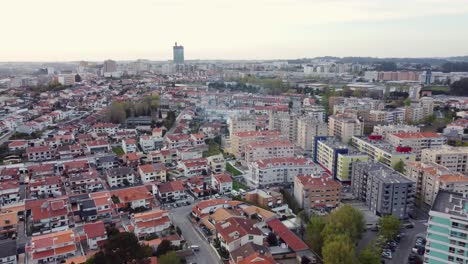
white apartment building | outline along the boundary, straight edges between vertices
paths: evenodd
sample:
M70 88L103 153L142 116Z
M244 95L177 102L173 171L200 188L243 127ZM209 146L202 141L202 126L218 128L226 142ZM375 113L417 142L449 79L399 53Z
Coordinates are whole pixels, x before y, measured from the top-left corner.
M298 158L290 157L288 158L274 158L256 161L249 164L249 173L246 173L244 176L248 182L255 186L263 186L275 184L292 184L295 176L305 174L313 174L325 171L311 160L303 158Z
M429 148L439 148L446 144L447 140L444 136L431 132L420 132L416 133L403 133L387 134L387 141L391 144L396 147L411 147L411 152L416 154L416 160L421 160L421 150Z
M348 143L353 136L362 136L364 131L364 125L359 119L347 117L343 115L335 115L329 117L328 124L328 136L334 136L340 138L343 143Z
M327 123L323 122L323 120L308 118L302 117L297 120L297 138L296 145L303 149L306 153L312 153L314 149L314 137L319 136L327 136L328 132L328 127Z
M433 162L441 165L453 171L462 173L468 176L468 147L454 147L445 145L438 148L424 149L422 152L421 162Z
M282 140L280 141L272 141L274 142L266 141L252 142L245 145L245 159L247 162L251 162L264 159L294 157L294 145L287 140Z
M116 168L111 168L107 170L106 171L106 178L108 183L111 188L124 186L127 184L132 186L135 182L135 174L132 168L128 167L120 167Z
M234 133L240 132L247 131L255 131L256 129L256 121L255 116L249 115L235 115L235 116L228 118L227 124L228 122L229 126L229 134L231 138Z
M378 125L374 126L373 130L373 134L378 135L382 135L384 139L385 138L386 138L388 134L405 133L416 133L420 132L420 128L418 126L414 126L402 124L397 124L395 125Z

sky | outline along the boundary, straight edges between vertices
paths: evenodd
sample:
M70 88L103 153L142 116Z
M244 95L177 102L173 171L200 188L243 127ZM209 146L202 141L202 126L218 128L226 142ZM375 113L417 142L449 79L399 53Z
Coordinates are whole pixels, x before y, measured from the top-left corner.
M172 47L176 41L185 47L185 59L287 59L323 56L420 57L439 57L468 55L468 0L131 0L0 0L1 16L0 61L68 61L85 60L98 61L107 59L124 60L146 59L155 60L172 60Z

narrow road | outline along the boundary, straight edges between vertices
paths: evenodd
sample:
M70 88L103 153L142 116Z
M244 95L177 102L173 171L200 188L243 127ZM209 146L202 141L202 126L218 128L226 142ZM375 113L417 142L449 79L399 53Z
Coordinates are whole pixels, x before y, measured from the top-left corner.
M191 211L192 205L180 207L170 210L171 221L172 220L174 224L180 228L183 236L189 245L198 245L201 250L194 252L194 255L187 258L187 262L202 263L211 263L209 264L221 263L220 260L214 251L214 250L202 236L196 231L194 226L190 220L189 220L188 216Z

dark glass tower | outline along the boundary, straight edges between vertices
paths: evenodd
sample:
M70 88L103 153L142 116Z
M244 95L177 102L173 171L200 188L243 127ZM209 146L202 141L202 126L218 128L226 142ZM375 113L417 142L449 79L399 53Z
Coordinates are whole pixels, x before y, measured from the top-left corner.
M182 46L178 46L176 42L173 48L173 59L174 63L179 64L183 64L184 62L184 47Z

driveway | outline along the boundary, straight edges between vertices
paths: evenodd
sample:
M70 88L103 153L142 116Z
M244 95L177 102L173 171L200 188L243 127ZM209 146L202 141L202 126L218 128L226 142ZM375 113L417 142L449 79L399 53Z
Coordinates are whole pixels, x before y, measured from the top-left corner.
M198 245L201 250L194 252L194 255L187 257L187 262L204 263L211 263L209 264L221 263L220 260L214 250L195 228L195 227L192 223L188 217L191 211L192 205L180 207L170 210L170 216L173 223L181 229L183 236L189 245Z

